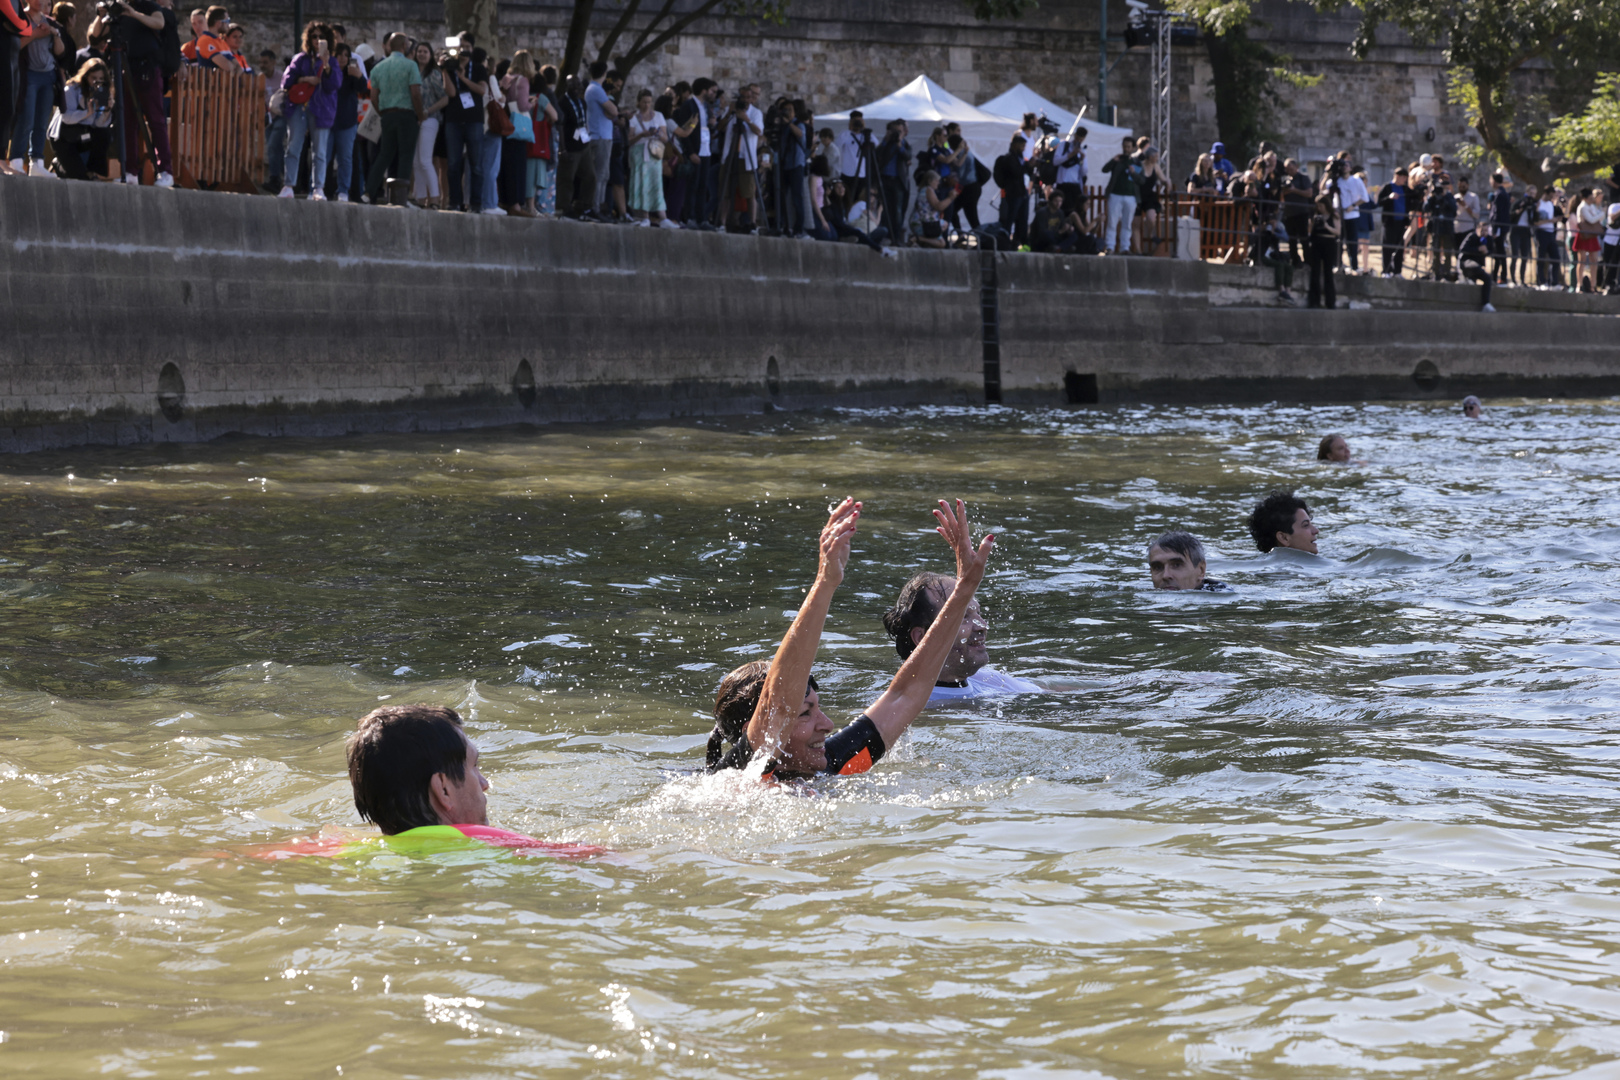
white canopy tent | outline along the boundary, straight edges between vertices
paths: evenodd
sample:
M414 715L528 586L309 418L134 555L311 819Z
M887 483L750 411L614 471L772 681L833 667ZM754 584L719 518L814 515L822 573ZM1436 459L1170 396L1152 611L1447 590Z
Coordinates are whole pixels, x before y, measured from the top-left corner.
M1006 152L1012 135L1020 121L976 107L956 97L925 75L921 75L889 95L858 107L868 128L873 130L875 139L881 140L885 125L892 120L905 120L910 128L909 140L915 152L921 150L934 126L952 122L960 124L963 136L976 158L988 174L997 157ZM995 222L996 217L994 184L987 184L978 209L983 223ZM835 130L841 131L852 110L816 117L818 125L824 122L836 124Z
M1123 139L1132 135L1132 130L1105 124L1078 115L1062 108L1020 82L1002 94L979 105L980 110L1006 116L1016 125L1021 123L1025 113L1043 114L1058 126L1062 135L1066 136L1073 131L1077 123L1088 131L1081 148L1085 151L1089 185L1100 185L1105 181L1100 166L1118 153Z

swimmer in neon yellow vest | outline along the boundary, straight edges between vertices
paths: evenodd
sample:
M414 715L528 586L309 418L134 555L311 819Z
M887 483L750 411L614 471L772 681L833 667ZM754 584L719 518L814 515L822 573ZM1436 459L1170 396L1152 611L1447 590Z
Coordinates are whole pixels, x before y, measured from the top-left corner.
M459 715L452 709L428 704L380 707L360 719L346 746L349 776L358 814L380 827L383 847L402 854L419 855L486 845L528 853L573 857L603 854L603 849L592 846L549 842L488 826L486 792L490 784L479 768L479 748L466 737ZM337 856L355 854L378 848L378 838L352 830L327 830L318 836L258 849L250 853L266 860L305 855Z

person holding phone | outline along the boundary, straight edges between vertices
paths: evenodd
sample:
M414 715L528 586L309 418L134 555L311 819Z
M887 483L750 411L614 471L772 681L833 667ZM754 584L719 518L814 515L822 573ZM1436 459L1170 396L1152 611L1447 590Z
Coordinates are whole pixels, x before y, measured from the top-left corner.
M309 199L324 202L324 189L337 111L337 96L343 82L343 71L331 61L332 29L325 23L313 21L306 25L302 40L303 47L284 71L281 85L287 96L288 137L280 198L293 198L305 139L313 137Z

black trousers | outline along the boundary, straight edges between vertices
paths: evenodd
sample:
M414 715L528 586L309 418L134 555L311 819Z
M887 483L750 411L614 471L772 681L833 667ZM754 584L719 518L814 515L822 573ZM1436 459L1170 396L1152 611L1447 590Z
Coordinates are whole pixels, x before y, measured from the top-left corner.
M1310 273L1307 300L1307 307L1314 307L1336 308L1336 294L1333 272L1339 261L1339 244L1337 238L1328 236L1313 236L1308 239L1306 250L1306 260Z
M1534 232L1537 256L1537 285L1552 285L1561 284L1559 277L1560 259L1555 231L1536 228Z
M1459 270L1463 278L1480 282L1482 289L1481 306L1490 304L1493 284L1492 275L1487 271L1482 263L1469 260L1458 262Z
M1456 249L1456 236L1453 221L1449 219L1436 219L1431 224L1433 252L1432 276L1436 279L1450 275L1453 255Z
M1404 234L1408 224L1408 219L1385 215L1382 220L1383 236L1381 246L1382 273L1398 275L1402 273L1404 258Z
M565 150L560 154L556 194L556 210L558 214L577 218L593 205L596 180L594 166L587 143L586 148L578 150Z
M1610 289L1620 289L1620 243L1604 245L1602 267L1599 274L1600 280L1604 286Z
M1492 275L1499 284L1508 281L1506 245L1509 226L1505 224L1494 224L1488 244L1492 260Z
M58 170L65 178L83 181L90 179L90 173L105 176L108 171L108 152L111 132L109 128L98 128L82 125L64 125L61 129L61 137L52 142Z

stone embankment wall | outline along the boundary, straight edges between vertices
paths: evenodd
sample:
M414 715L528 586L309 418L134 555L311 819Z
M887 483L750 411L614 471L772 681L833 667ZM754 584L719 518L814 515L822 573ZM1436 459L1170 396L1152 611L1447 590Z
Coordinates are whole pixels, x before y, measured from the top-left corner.
M1252 270L1167 260L905 251L890 259L853 245L425 213L107 185L26 181L0 185L6 259L0 266L0 451L86 444L205 440L226 434L315 434L697 415L809 406L984 402L986 342L998 345L1005 400L1026 403L1457 397L1464 393L1584 394L1620 392L1620 300L1506 291L1497 302L1523 310L1480 315L1474 286L1415 286L1355 279L1350 296L1366 311L1271 310Z

